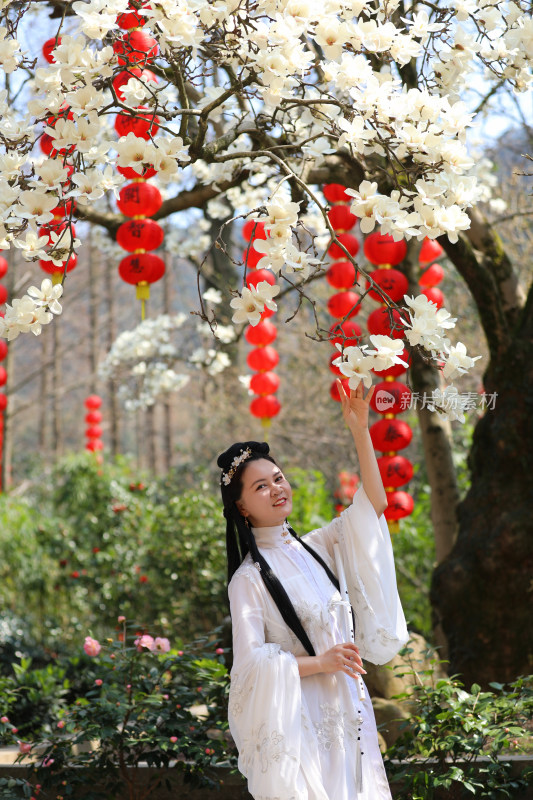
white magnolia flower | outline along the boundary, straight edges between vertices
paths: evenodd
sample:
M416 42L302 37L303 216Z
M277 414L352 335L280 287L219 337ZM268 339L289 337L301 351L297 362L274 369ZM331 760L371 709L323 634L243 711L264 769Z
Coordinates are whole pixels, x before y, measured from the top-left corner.
M253 290L255 295L261 303L269 309L275 312L277 309L277 305L273 299L280 291L280 287L276 284L272 285L267 281L262 281L257 284Z
M202 294L202 298L208 302L215 304L220 304L222 301L222 293L218 290L212 287L211 287Z
M230 306L236 310L232 317L232 321L236 324L246 322L253 326L257 325L260 320L262 312L264 309L264 304L251 289L244 287L240 297L235 297L230 302Z
M433 390L431 398L426 405L427 409L433 412L437 411L441 414L443 418L452 421L458 421L464 424L465 418L464 410L468 404L468 398L460 394L455 386L450 386L442 390L438 388Z
M55 195L34 189L21 192L18 198L19 202L13 209L15 215L30 220L34 220L39 224L43 225L49 222L53 219L52 209L56 207L58 203L58 199Z
M447 358L443 370L443 375L446 380L452 381L472 368L476 360L480 359L482 356L471 357L467 356L466 347L463 343L458 342L456 346L446 348L447 354Z
M59 284L54 285L50 279L43 279L40 289L34 286L28 287L27 294L35 300L36 304L40 305L54 314L62 314L62 307L58 301L63 293L63 286Z
M368 351L367 356L373 356L374 360L373 369L377 371L385 370L397 364L400 364L407 368L408 364L400 358L404 348L402 340L392 338L386 335L370 335L370 340L375 349L374 351Z
M26 234L25 239L20 238L16 238L13 240L13 244L22 251L23 256L27 260L32 260L37 258L44 258L46 254L44 249L48 243L48 236L39 236L36 232L29 230Z
M336 347L343 352L341 356L332 362L338 367L342 374L349 378L349 387L354 391L362 380L367 389L372 385L372 376L371 371L374 365L374 358L366 353L367 348L366 344L360 347L356 346L349 346L342 350L342 345L336 343Z

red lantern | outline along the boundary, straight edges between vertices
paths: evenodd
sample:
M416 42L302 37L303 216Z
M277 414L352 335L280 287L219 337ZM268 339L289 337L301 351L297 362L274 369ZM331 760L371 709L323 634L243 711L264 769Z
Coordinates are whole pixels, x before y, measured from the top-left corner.
M434 263L424 271L419 280L419 285L428 288L438 285L444 279L444 270L440 264Z
M378 413L383 414L387 413L398 414L403 412L409 408L411 400L411 391L405 384L398 381L384 381L377 384L373 395L370 402L371 408Z
M337 350L337 352L332 353L329 359L329 368L331 372L335 375L342 378L344 377L338 366L333 363L336 359L340 358L340 354Z
M85 446L85 449L92 452L99 451L103 450L104 446L103 442L99 439L95 439L87 442Z
M380 378L391 377L396 377L400 375L405 372L407 368L400 364L396 364L386 369L378 371L374 369L371 371ZM411 362L411 358L408 354L405 347L400 356L404 362L405 362L410 366Z
M340 402L340 396L337 384L337 381L333 381L330 387L330 395L335 402ZM340 379L345 392L349 397L350 390L349 385L349 379L345 378L346 379Z
M337 205L328 210L327 215L332 228L337 232L345 232L350 230L357 223L357 217L352 213L347 205Z
M412 478L414 473L413 466L409 460L403 456L398 455L392 456L383 456L377 459L378 467L385 487L397 487L409 482Z
M405 257L407 253L407 245L405 240L395 241L391 235L374 232L366 237L364 244L364 252L367 260L376 265L389 264L392 266L399 264Z
M261 282L265 281L272 286L276 284L276 279L274 275L271 270L263 269L256 269L248 276L246 282L249 287L255 287Z
M386 308L380 308L374 310L369 316L367 322L367 327L370 334L387 335L393 338L403 338L404 334L404 327L401 321L401 314L395 309L392 310L392 318L395 325L399 326L399 329L392 330L390 324L389 318L390 310Z
M157 171L151 166L144 167L141 173L136 172L132 167L121 167L117 165L117 171L122 175L128 180L147 180L156 175Z
M8 270L8 264L7 260L3 257L0 256L0 279L4 277L6 274Z
M0 411L5 411L7 407L8 400L6 395L4 393L0 393Z
M261 312L260 320L262 321L269 318L273 316L275 312L274 311L269 309L265 306L263 312Z
M101 407L102 403L102 398L97 395L90 395L85 399L84 404L86 408L91 410L95 410Z
M409 287L408 278L396 269L375 269L371 274L372 278L390 299L394 302L398 302L403 299ZM379 302L383 302L382 298L375 289L370 289L368 295ZM370 287L370 282L366 280L366 288Z
M342 203L351 202L353 198L347 195L345 191L346 187L340 184L333 183L331 184L327 184L323 186L323 192L324 196L329 203Z
M4 339L0 339L0 361L2 361L6 358L8 351L8 346L5 340Z
M255 326L247 326L245 333L245 337L248 343L254 346L263 346L271 344L277 338L277 330L275 325L267 320L259 323Z
M253 399L250 404L250 413L257 418L271 418L277 415L281 409L281 405L275 395L266 395L264 396L260 396Z
M146 22L146 17L140 15L129 3L129 10L121 14L117 18L117 23L120 28L124 30L129 30L135 28L142 27ZM143 3L145 7L148 3Z
M243 251L242 259L244 263L247 267L252 269L256 267L259 262L264 256L265 254L259 252L251 245Z
M6 287L2 284L0 284L0 305L4 304L7 300L8 298L8 292Z
M422 290L422 294L426 296L429 301L437 305L438 310L443 306L444 302L444 296L442 292L439 288L435 287L431 287Z
M144 182L136 182L124 186L121 190L117 204L120 211L125 215L129 217L142 216L151 217L161 208L162 202L162 198L161 193L155 185Z
M258 347L248 353L247 360L248 367L255 371L270 371L275 368L279 361L279 353L272 347L268 345L264 347Z
M89 425L97 425L101 423L103 418L102 413L96 410L90 410L85 416L85 422Z
M359 296L355 292L349 291L340 292L330 297L327 304L329 313L335 318L342 319L348 316L352 317L358 314L361 308Z
M42 52L45 59L48 63L55 63L55 59L52 54L52 51L61 44L61 37L53 37L45 41L42 48Z
M47 236L48 240L47 245L52 245L52 233L56 234L59 237L69 226L73 239L76 235L76 229L74 224L70 224L65 221L55 220L46 225L39 227L39 236L42 237ZM66 241L66 237L61 237L60 244L64 244Z
M165 273L165 262L158 256L151 253L140 253L125 257L119 264L119 275L125 282L135 285L142 282L151 283L157 282Z
M159 50L157 41L143 30L134 30L124 35L121 40L114 41L113 50L118 56L118 63L121 65L145 65L155 58Z
M414 507L414 500L410 495L403 491L395 491L393 492L387 493L388 507L384 512L386 520L397 520L411 514Z
M435 240L429 239L427 236L423 241L419 254L419 264L427 264L441 257L444 251L440 244Z
M156 135L159 128L159 118L144 107L139 107L135 114L123 113L117 114L114 125L115 129L119 136L127 136L131 131L137 138L142 138L146 140ZM143 114L141 111L148 112Z
M256 395L264 395L273 394L278 390L280 383L280 378L273 372L268 371L266 372L261 372L252 376L250 383L250 388Z
M49 274L64 273L65 262L63 262L59 265L55 265L51 260L46 260L42 259L38 261L42 270ZM70 257L66 260L67 268L67 272L69 272L76 267L77 263L77 255L73 252Z
M337 261L330 265L326 275L327 282L334 288L339 289L348 289L355 285L358 277L354 265L348 261Z
M329 328L330 334L334 334L334 338L330 339L330 343L334 346L338 344L344 345L344 347L353 346L357 346L359 338L361 337L362 333L361 327L352 319L349 319L341 324L335 323Z
M256 239L267 239L267 234L265 230L265 223L255 220L248 220L244 225L241 232L243 239L248 242L251 238Z
M65 217L69 217L76 209L76 201L72 199L73 200L66 200L61 201L59 205L51 211L55 219L59 220Z
M102 426L94 425L87 428L85 434L87 439L97 439L101 437L103 431Z
M3 366L0 366L0 386L4 386L6 384L7 380L7 372Z
M112 82L112 84L118 99L124 103L125 98L121 91L122 87L128 83L131 78L135 78L140 79L144 71L139 67L131 67L130 69L122 71L116 75Z
M356 256L360 246L358 240L353 234L347 233L342 233L337 236L338 241L343 245L351 256ZM328 247L328 255L333 260L342 260L346 258L346 254L335 241Z
M145 250L149 251L157 249L162 243L164 238L164 232L162 227L152 219L148 219L131 220L120 225L117 231L116 238L117 243L125 250L132 252L136 250Z
M382 452L402 450L410 444L412 439L412 431L408 423L403 420L392 418L384 418L372 424L369 431L374 448Z

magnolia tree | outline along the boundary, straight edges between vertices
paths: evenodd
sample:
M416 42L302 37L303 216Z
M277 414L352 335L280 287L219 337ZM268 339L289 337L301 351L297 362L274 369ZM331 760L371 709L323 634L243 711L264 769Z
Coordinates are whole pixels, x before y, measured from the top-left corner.
M523 507L533 476L526 398L512 393L518 368L525 393L532 390L531 353L533 302L525 300L499 239L478 210L490 197L490 181L466 147L467 130L488 99L504 89L521 94L530 88L533 27L526 0L454 0L450 2L339 0L274 0L214 2L207 0L90 0L86 2L1 2L0 59L8 78L1 97L0 248L17 247L26 259L47 259L61 265L82 243L71 233L72 199L77 201L77 216L114 233L122 220L108 200L124 180L115 167L130 167L140 176L153 166L166 197L156 219L189 209L206 209L209 219L262 221L269 236L258 244L263 257L258 266L273 270L278 283L242 289L245 266L234 255L222 234L215 244L226 253L225 268L214 280L232 310L234 322L256 324L265 306L273 310L279 289L298 292L300 305L314 302L313 281L324 273L324 251L334 235L319 186L330 181L347 185L363 234L375 230L412 241L405 268L414 290L416 242L438 237L473 294L492 357L484 376L485 391L498 393L498 407L480 419L472 458L472 488L462 504L459 529L456 517L457 498L447 420L463 418L460 394L451 383L478 359L447 337L456 320L412 290L398 308L370 281L390 310L391 326L401 327L412 359L411 378L415 390L433 390L433 405L419 412L427 452L440 566L435 579L435 605L439 626L448 639L452 668L479 680L514 676L527 662L522 645L515 644L508 606L516 616L528 566L524 548L509 546L518 528L532 529ZM59 309L60 288L44 284L11 301L0 324L0 334L10 340L29 330L37 334ZM383 369L400 362L403 342L388 336L374 336L360 346L340 348L339 365L352 386L371 383L372 368ZM30 53L19 42L36 17L49 11L56 22L54 63L44 66L38 55L40 41ZM146 140L130 134L119 139L112 126L116 112L140 114L159 119L159 134ZM187 380L154 352L153 367L144 384L175 388ZM103 370L121 366L137 379L134 349L125 337L109 356ZM151 39L141 49L117 24L118 15L135 11L139 26ZM38 233L61 202L67 213L66 226L50 236ZM218 318L199 293L197 312L216 335ZM521 465L512 501L497 474L511 476L520 450ZM56 157L43 159L35 146L41 136L50 135ZM483 535L493 543L489 561L481 570L476 564ZM113 79L126 69L131 74L118 95ZM503 430L513 412L517 423L516 441ZM464 102L473 86L484 95L477 105ZM496 604L494 614L485 614L487 585ZM510 503L516 514L517 529L503 521ZM495 569L506 566L506 577L496 580ZM327 338L317 319L316 339ZM157 80L137 68L147 64ZM62 300L68 303L68 280ZM465 624L465 607L473 611Z

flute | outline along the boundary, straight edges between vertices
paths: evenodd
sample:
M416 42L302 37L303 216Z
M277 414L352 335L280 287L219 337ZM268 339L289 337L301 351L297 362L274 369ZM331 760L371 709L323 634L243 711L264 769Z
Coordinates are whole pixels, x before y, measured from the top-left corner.
M340 588L340 592L343 603L342 602L345 617L344 622L345 633L349 630L349 638L351 642L355 644L355 635L351 605L348 591L346 578L341 556L339 545L335 542L334 547L335 558ZM360 701L365 701L365 687L361 675L357 673L356 681L358 697Z

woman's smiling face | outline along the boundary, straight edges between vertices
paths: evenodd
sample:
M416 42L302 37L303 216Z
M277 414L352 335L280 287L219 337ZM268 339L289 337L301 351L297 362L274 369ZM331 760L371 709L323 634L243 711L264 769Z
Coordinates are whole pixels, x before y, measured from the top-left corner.
M290 513L292 509L292 488L277 465L266 459L258 459L250 462L245 469L242 476L242 490L240 499L236 503L237 507L243 516L247 518L252 527L268 527L282 524Z

